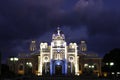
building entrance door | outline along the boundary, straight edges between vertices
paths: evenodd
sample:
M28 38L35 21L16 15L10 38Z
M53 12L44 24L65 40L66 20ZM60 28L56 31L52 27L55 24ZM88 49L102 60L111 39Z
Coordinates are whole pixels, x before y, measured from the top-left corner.
M55 65L55 75L62 75L62 66L60 65Z
M53 60L53 65L51 65L50 70L51 71L50 74L53 75L65 75L65 66L64 61L60 60L55 60L54 62Z

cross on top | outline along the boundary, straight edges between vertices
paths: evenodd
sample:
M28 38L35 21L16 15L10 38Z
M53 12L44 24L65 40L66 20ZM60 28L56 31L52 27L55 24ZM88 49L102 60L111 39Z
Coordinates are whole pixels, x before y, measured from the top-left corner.
M60 27L57 28L58 35L60 35Z

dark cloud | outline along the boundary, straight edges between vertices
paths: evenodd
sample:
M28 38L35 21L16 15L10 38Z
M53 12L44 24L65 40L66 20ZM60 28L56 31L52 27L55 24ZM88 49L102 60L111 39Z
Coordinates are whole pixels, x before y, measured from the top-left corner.
M66 36L66 41L70 42L71 41L79 43L81 39L87 40L89 49L97 52L103 55L103 53L104 53L109 50L116 47L120 47L119 40L120 40L119 36L120 32L120 10L119 5L120 1L118 0L0 0L0 48L3 54L4 59L7 55L15 55L20 52L26 52L29 47L30 40L35 39L39 42L44 41L50 42L51 40L52 33L56 30L57 25L62 25L61 29L62 29Z

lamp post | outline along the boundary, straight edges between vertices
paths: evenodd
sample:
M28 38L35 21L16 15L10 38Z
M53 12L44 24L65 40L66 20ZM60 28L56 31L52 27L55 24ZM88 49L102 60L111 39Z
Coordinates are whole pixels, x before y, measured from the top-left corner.
M33 65L32 62L26 62L26 74L31 74L32 73L32 69Z
M114 66L114 62L110 62L110 66Z
M11 57L10 60L11 61L13 62L13 69L12 69L16 74L15 69L16 71L15 65L15 61L16 63L19 59L16 57Z
M111 72L113 68L112 67L114 66L114 62L110 62L109 67L110 65Z
M110 62L109 66L110 64L110 72L113 76L115 73L114 72L113 65L114 67L114 62Z

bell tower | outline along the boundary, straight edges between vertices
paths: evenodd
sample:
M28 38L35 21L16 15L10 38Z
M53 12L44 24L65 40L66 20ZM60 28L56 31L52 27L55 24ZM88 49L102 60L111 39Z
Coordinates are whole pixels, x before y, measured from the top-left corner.
M34 40L32 40L30 46L30 51L32 51L32 52L36 50L37 49L36 45L36 41Z
M82 52L86 52L87 51L87 47L86 42L82 40L80 44L80 51Z

